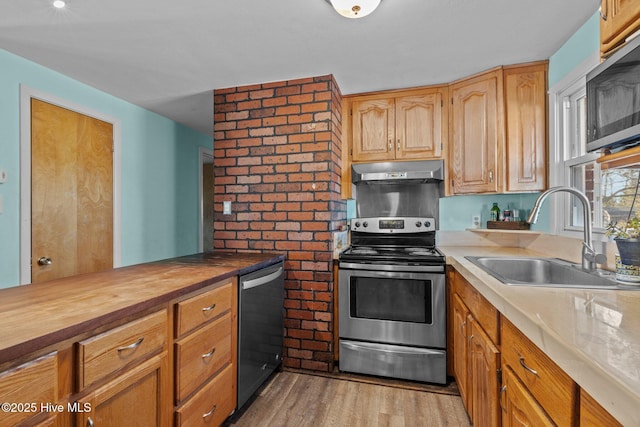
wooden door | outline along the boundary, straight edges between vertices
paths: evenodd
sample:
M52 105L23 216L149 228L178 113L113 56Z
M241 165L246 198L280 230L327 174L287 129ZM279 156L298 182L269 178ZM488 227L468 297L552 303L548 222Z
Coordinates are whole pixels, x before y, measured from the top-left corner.
M602 0L601 7L600 34L601 52L605 54L624 41L624 39L633 33L640 25L640 1L636 0Z
M451 139L452 143L452 190L454 194L497 192L501 189L499 183L502 176L501 161L502 163L504 141L502 95L502 71L494 71L452 85Z
M472 419L474 426L479 427L486 426L491 427L500 425L499 387L498 372L500 365L500 353L476 320L469 316L470 330L469 340L471 349L470 354L471 361L469 365L470 369L470 382L469 387L473 402Z
M395 139L395 112L394 101L391 97L390 99L371 99L358 101L354 101L352 107L353 156L353 161L363 161L386 160L395 159L395 153L394 143Z
M502 427L553 426L555 425L540 405L536 401L526 388L517 378L514 372L507 366L503 371L503 386L501 390L501 400L503 409L502 416Z
M63 277L113 268L113 128L111 124L32 98L31 105L31 192L32 248L31 259L32 283Z
M422 95L408 96L396 98L396 159L425 159L441 157L443 140L442 129L443 119L442 115L443 109L441 91Z
M547 107L547 64L545 62L526 66L505 68L504 72L507 149L507 191L543 191L546 187Z

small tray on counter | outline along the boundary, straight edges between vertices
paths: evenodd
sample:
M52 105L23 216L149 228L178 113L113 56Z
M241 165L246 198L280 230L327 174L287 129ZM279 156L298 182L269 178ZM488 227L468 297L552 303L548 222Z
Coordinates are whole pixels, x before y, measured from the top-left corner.
M530 224L525 221L487 221L487 229L494 229L517 230L530 230Z

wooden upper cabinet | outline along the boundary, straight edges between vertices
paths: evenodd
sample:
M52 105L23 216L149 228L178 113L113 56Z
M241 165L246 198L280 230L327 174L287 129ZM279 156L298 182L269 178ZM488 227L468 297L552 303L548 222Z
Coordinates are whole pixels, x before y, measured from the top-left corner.
M441 156L443 140L442 133L442 114L443 106L442 95L439 91L434 93L414 96L407 96L396 99L396 159L413 159L436 158Z
M497 69L454 83L449 87L452 99L450 139L451 143L450 162L451 193L455 194L476 193L495 193L502 189L500 183L502 176L503 149L504 145L502 71Z
M601 5L600 33L601 53L604 58L614 51L616 47L623 43L626 38L635 32L640 28L640 0L602 0Z
M541 191L546 188L547 160L547 75L548 61L502 67L453 83L450 87L451 98L450 145L448 194L498 193L503 192Z
M394 145L395 135L395 104L393 99L368 99L370 100L354 101L352 113L353 115L353 161L359 161L387 160L395 157Z
M352 122L352 161L357 162L441 158L443 142L446 138L446 115L443 104L443 91L440 87L430 89L419 89L403 92L397 92L392 95L371 95L353 98L351 106Z
M547 116L547 61L534 64L504 68L504 73L507 155L506 163L507 191L513 192L526 191L542 191L546 188Z

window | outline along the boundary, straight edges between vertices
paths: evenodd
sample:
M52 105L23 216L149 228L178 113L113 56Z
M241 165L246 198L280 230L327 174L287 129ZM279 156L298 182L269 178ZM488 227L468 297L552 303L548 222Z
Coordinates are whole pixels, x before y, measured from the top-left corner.
M550 92L551 97L550 104L554 109L551 119L552 126L551 160L554 168L551 178L551 185L568 185L581 190L589 198L593 222L594 233L603 233L608 223L627 219L632 205L634 211L631 215L640 214L640 196L637 192L640 169L612 169L602 170L596 160L600 156L600 152L586 153L586 73L598 63L596 58L588 65L581 66L583 70L573 71L570 83L559 82ZM570 234L582 231L584 222L582 204L574 197L556 198L551 224L554 231L558 234Z

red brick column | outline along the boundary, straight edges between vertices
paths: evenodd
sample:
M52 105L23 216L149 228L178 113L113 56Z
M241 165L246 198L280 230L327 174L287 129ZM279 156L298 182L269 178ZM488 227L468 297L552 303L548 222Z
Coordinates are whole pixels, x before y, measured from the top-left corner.
M327 371L333 370L333 292L332 233L346 222L346 204L340 197L341 155L341 93L332 75L216 90L214 94L214 126L215 208L214 245L217 250L245 252L266 251L286 252L285 339L284 365L288 367ZM224 201L232 201L232 215L222 215Z

